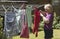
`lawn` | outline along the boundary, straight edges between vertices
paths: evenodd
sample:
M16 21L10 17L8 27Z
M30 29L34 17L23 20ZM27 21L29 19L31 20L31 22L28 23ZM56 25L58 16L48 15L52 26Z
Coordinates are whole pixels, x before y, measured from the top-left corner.
M37 38L35 37L36 36L31 33L30 34L30 38L28 39L44 39L44 32L43 31L39 31L39 34ZM53 39L60 39L60 30L54 29L54 34L52 35L54 35ZM22 39L18 36L14 36L13 39Z

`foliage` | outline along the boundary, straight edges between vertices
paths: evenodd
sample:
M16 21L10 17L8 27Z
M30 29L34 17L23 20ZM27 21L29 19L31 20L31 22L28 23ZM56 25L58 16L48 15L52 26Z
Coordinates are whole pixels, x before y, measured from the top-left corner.
M54 13L54 18L53 25L54 27L52 28L59 29L60 29L59 25L60 27L60 16L56 16L56 13Z
M5 35L3 33L3 17L0 16L0 39L6 39Z
M2 18L0 18L0 39L2 39L3 31L2 33L3 29L2 26L3 28L2 23Z

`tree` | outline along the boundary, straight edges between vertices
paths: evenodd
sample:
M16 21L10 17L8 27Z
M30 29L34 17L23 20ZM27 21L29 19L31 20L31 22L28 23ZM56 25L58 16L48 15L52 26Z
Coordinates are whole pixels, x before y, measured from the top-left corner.
M58 14L56 15L60 15L60 0L52 0L52 4L54 8L54 11Z

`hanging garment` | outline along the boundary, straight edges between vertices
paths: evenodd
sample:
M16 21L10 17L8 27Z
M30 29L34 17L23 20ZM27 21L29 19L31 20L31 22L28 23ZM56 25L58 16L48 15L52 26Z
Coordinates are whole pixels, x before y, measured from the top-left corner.
M16 22L17 26L17 33L20 33L21 31L21 25L19 19L20 21L21 15L21 9L18 9L20 10L14 11L16 15L16 19L17 23Z
M32 24L32 13L31 15L32 11L32 6L27 6L26 9L27 18L28 22L28 27L31 28Z
M21 14L22 12L21 17L21 21L20 19L22 27L22 28L20 36L22 38L29 38L29 32L27 20L26 13L25 9L22 9Z
M36 33L36 38L38 35L38 30L40 19L40 13L38 9L36 8L35 7L34 14L34 24L33 29L33 33Z
M16 29L17 31L16 26L16 20L15 13L13 12L7 12L5 15L5 24L4 29L5 31L4 32L7 38L10 39L11 38L12 39L12 37L15 33L16 35Z

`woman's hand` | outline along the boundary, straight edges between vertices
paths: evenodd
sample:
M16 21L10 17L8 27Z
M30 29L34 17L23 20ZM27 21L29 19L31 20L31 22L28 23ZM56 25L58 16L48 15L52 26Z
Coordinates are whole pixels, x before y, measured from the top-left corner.
M45 16L45 13L47 12L40 10L40 13Z
M43 15L44 14L40 13L40 16L43 17Z
M48 24L49 23L49 19L47 19L41 12L40 15L43 19L44 22Z

